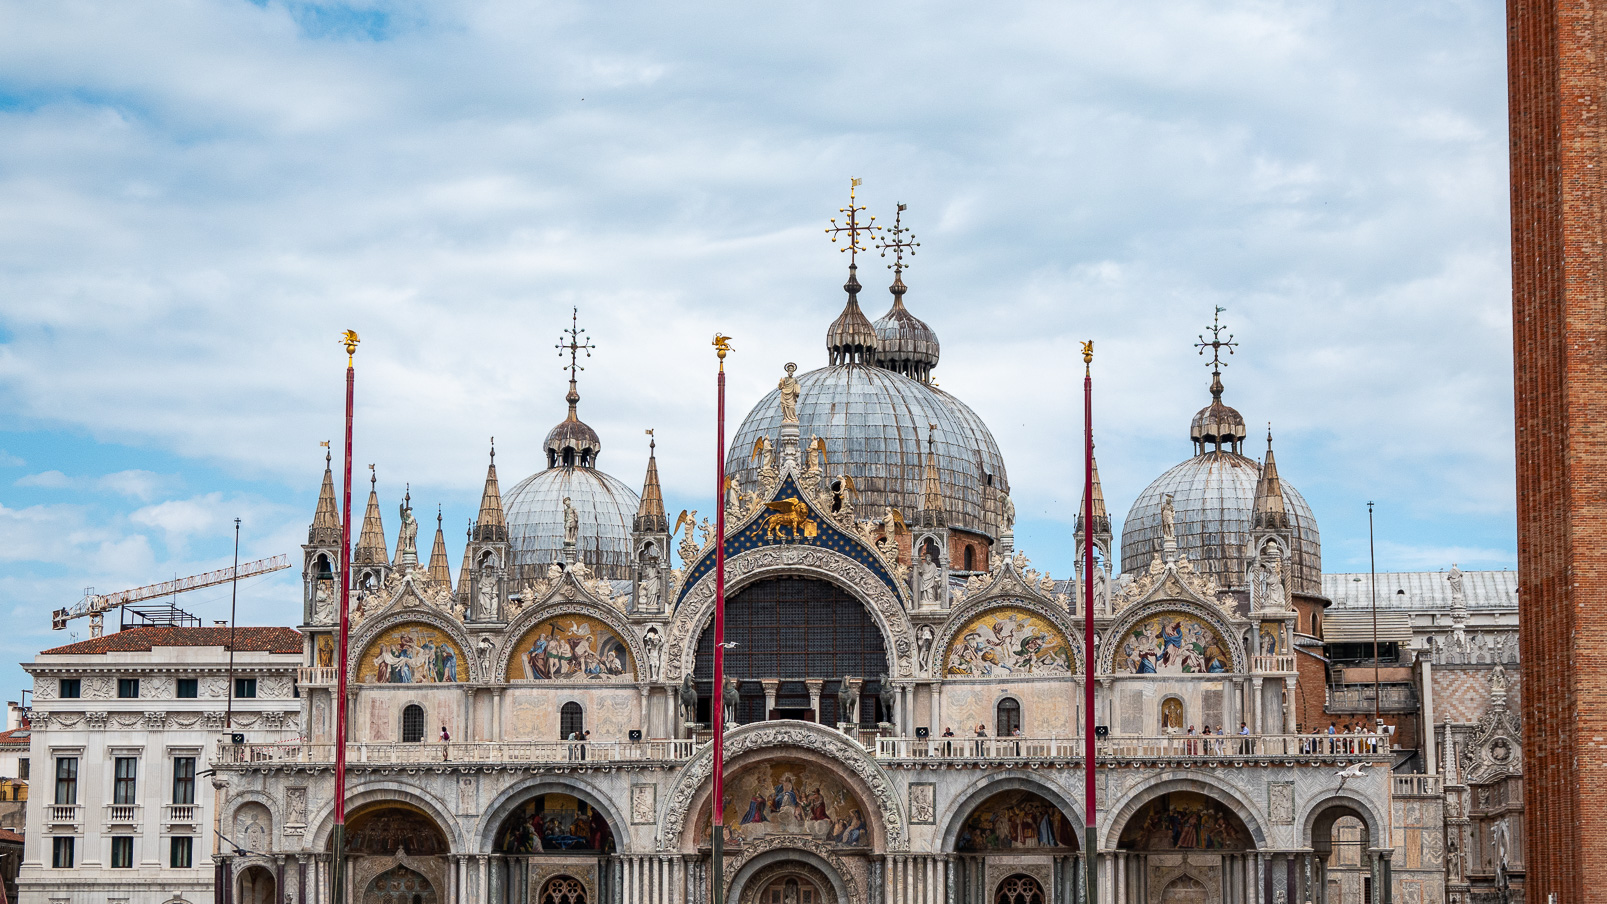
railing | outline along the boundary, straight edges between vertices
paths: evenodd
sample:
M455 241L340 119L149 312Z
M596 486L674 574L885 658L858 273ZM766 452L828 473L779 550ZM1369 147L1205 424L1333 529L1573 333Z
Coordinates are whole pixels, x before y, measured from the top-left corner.
M49 822L60 824L74 824L79 822L79 814L81 809L80 805L47 805L46 809Z
M1368 713L1374 709L1374 685L1336 685L1330 687L1328 711L1338 713ZM1378 709L1383 712L1415 712L1418 706L1415 686L1408 684L1384 684L1377 687Z
M1096 756L1100 758L1176 760L1373 760L1389 754L1388 735L1354 734L1318 735L1292 735L1204 736L1172 735L1153 737L1107 737L1096 740ZM973 737L958 736L923 739L885 737L876 739L874 754L879 760L930 759L961 761L1013 759L1081 759L1085 748L1081 738Z
M301 686L306 687L333 686L337 683L337 670L332 667L300 667L298 671L297 683Z
M195 824L197 806L192 804L164 804L165 815L164 822L168 824Z
M661 739L636 742L519 742L348 744L346 750L348 764L421 764L447 762L468 763L581 763L640 761L681 761L691 758L696 745L688 739ZM244 765L281 762L312 763L330 763L334 762L335 744L292 743L273 744L220 744L216 762L221 765Z
M1253 659L1253 669L1257 672L1295 672L1295 658L1291 655L1255 655Z
M141 805L113 804L105 804L106 820L107 824L131 824L136 823Z
M1396 796L1437 796L1443 793L1443 777L1439 775L1419 774L1397 774L1392 776L1392 793Z

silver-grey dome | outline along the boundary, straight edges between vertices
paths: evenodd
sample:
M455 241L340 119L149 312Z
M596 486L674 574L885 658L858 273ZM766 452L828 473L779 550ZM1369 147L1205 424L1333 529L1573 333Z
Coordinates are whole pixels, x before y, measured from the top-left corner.
M900 277L896 277L892 289L894 304L888 313L873 324L878 339L875 362L878 366L924 382L929 381L931 369L935 367L940 357L940 344L934 329L908 311L903 302L905 288Z
M1162 552L1161 510L1166 494L1172 494L1178 548L1199 571L1213 575L1221 586L1242 586L1245 580L1246 550L1250 540L1251 518L1260 468L1256 461L1235 453L1214 451L1195 456L1173 467L1150 484L1134 502L1122 527L1121 561L1122 573L1138 573L1148 568L1154 556ZM1281 483L1294 541L1291 574L1296 592L1321 593L1320 539L1316 520L1307 502L1287 480Z
M825 439L831 475L847 472L860 490L854 504L863 517L879 516L885 507L894 507L910 520L919 513L929 424L936 424L936 453L948 524L992 537L998 533L998 493L1009 491L1005 465L991 432L967 405L942 390L894 372L862 364L837 364L799 375L800 395L797 405L801 446L814 434ZM750 489L757 484L759 464L750 457L756 440L762 434L777 442L781 420L778 390L772 390L749 412L734 435L728 453L727 470Z
M569 496L580 520L576 555L594 572L609 579L630 580L632 523L641 502L636 492L622 482L595 468L562 465L545 469L519 482L506 496L504 501L516 578L520 582L562 560L563 530L563 499Z

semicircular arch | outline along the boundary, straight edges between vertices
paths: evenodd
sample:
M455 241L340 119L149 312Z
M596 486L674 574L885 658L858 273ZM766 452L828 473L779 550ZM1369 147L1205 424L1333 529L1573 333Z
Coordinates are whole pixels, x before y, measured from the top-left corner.
M1057 639L1070 659L1071 666L1048 673L1060 677L1082 673L1082 637L1070 621L1068 614L1063 610L1023 596L1002 596L968 603L955 610L945 624L933 649L939 658L932 666L933 675L943 677L967 677L949 672L956 645L974 628L980 625L990 617L1012 616L1025 628L1027 634L1048 633L1046 647L1052 650Z
M1233 673L1249 672L1249 658L1239 635L1240 629L1231 624L1221 611L1192 601L1170 599L1153 601L1124 612L1104 634L1096 654L1096 668L1100 674L1113 674L1116 653L1134 630L1147 620L1162 615L1184 615L1201 622L1212 631L1230 659L1228 672Z
M724 743L728 774L734 775L743 767L770 758L798 756L829 769L861 799L872 836L871 847L889 851L907 850L906 820L895 788L866 751L840 733L812 723L780 720L741 726L727 733ZM712 745L705 745L680 771L667 795L660 796L658 849L662 851L683 850L692 845L691 832L710 796L709 781L713 765Z
M1025 791L1037 795L1059 809L1066 818L1076 824L1076 814L1081 812L1081 802L1063 793L1060 788L1036 776L1028 774L1004 774L996 776L990 775L980 777L953 797L950 803L938 817L937 824L942 826L940 851L953 853L961 829L978 806L998 794L1010 791Z
M766 868L780 864L805 864L829 883L838 904L863 904L866 895L848 878L851 874L846 864L835 852L815 842L778 845L774 847L761 845L751 850L745 850L736 858L725 900L741 903L748 884L767 872ZM767 875L761 882L769 880Z
M615 843L620 853L638 852L631 842L633 835L622 813L615 807L611 797L578 776L567 776L561 779L540 775L528 777L503 789L485 809L480 821L480 830L475 840L477 854L495 854L496 838L507 818L533 797L552 793L569 795L586 802L591 808L600 812L612 830Z
M1319 797L1309 802L1303 807L1297 823L1300 827L1300 845L1308 848L1312 846L1317 825L1331 812L1335 818L1347 815L1358 817L1366 826L1370 839L1383 839L1383 817L1370 802L1347 791L1335 791Z
M1128 823L1144 806L1169 793L1183 791L1201 794L1225 806L1238 817L1250 833L1254 848L1263 848L1267 843L1268 831L1255 805L1237 788L1200 769L1185 777L1174 774L1156 781L1141 784L1126 792L1106 811L1108 815L1099 826L1100 849L1114 849Z
M629 661L623 664L627 674L633 674L646 661L637 636L617 610L580 600L556 600L522 611L509 626L503 636L515 639L503 644L497 653L491 680L508 683L519 679L509 674L529 635L540 628L566 616L575 616L595 621L606 627L616 641L625 648Z
M484 680L479 665L469 653L473 648L461 624L436 610L420 608L406 608L391 612L364 623L350 643L349 649L361 651L347 666L349 682L356 684L363 673L363 664L370 661L370 654L378 643L389 638L396 631L409 625L418 625L441 633L452 642L459 683Z
M914 627L901 602L871 570L855 560L823 548L801 546L764 546L741 553L727 560L726 594L728 598L750 585L771 577L801 577L829 582L864 604L883 634L888 658L888 675L907 678L913 675ZM665 681L677 682L694 670L698 639L713 619L714 585L712 573L701 578L698 584L683 598L672 619L666 640Z
M468 838L463 831L459 821L451 816L451 809L442 801L420 790L417 785L389 780L359 782L347 795L347 808L352 817L372 805L400 803L422 811L434 824L447 840L450 850L454 853L471 853L467 849ZM315 814L309 814L310 831L305 834L307 851L322 852L329 846L334 824L333 800L322 805Z

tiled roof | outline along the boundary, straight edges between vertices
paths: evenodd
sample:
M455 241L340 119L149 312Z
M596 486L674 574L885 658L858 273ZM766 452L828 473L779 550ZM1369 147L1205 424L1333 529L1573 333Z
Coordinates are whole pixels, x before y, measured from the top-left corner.
M12 830L8 829L0 828L0 843L8 843L23 844L25 839L23 835Z
M30 728L20 728L0 732L0 747L11 746L28 746L31 733Z
M216 646L228 649L231 629L225 626L200 627L144 626L131 628L114 633L43 651L41 655L79 655L121 652L148 652L154 647ZM239 627L234 630L234 650L242 652L298 653L303 650L301 633L289 627Z
M1453 606L1447 572L1379 572L1377 576L1377 600L1379 609L1449 610ZM1470 609L1515 609L1518 604L1518 572L1500 571L1463 571L1466 606ZM1332 573L1323 575L1323 594L1333 600L1336 608L1370 608L1372 600L1368 573Z

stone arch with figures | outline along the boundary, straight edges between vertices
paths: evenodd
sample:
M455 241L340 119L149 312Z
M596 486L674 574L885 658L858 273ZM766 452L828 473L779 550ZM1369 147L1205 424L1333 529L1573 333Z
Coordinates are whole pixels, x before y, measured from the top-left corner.
M845 877L840 869L841 865L809 849L789 849L782 848L757 854L739 867L732 879L727 899L735 904L861 904L862 895L858 894L851 877Z

